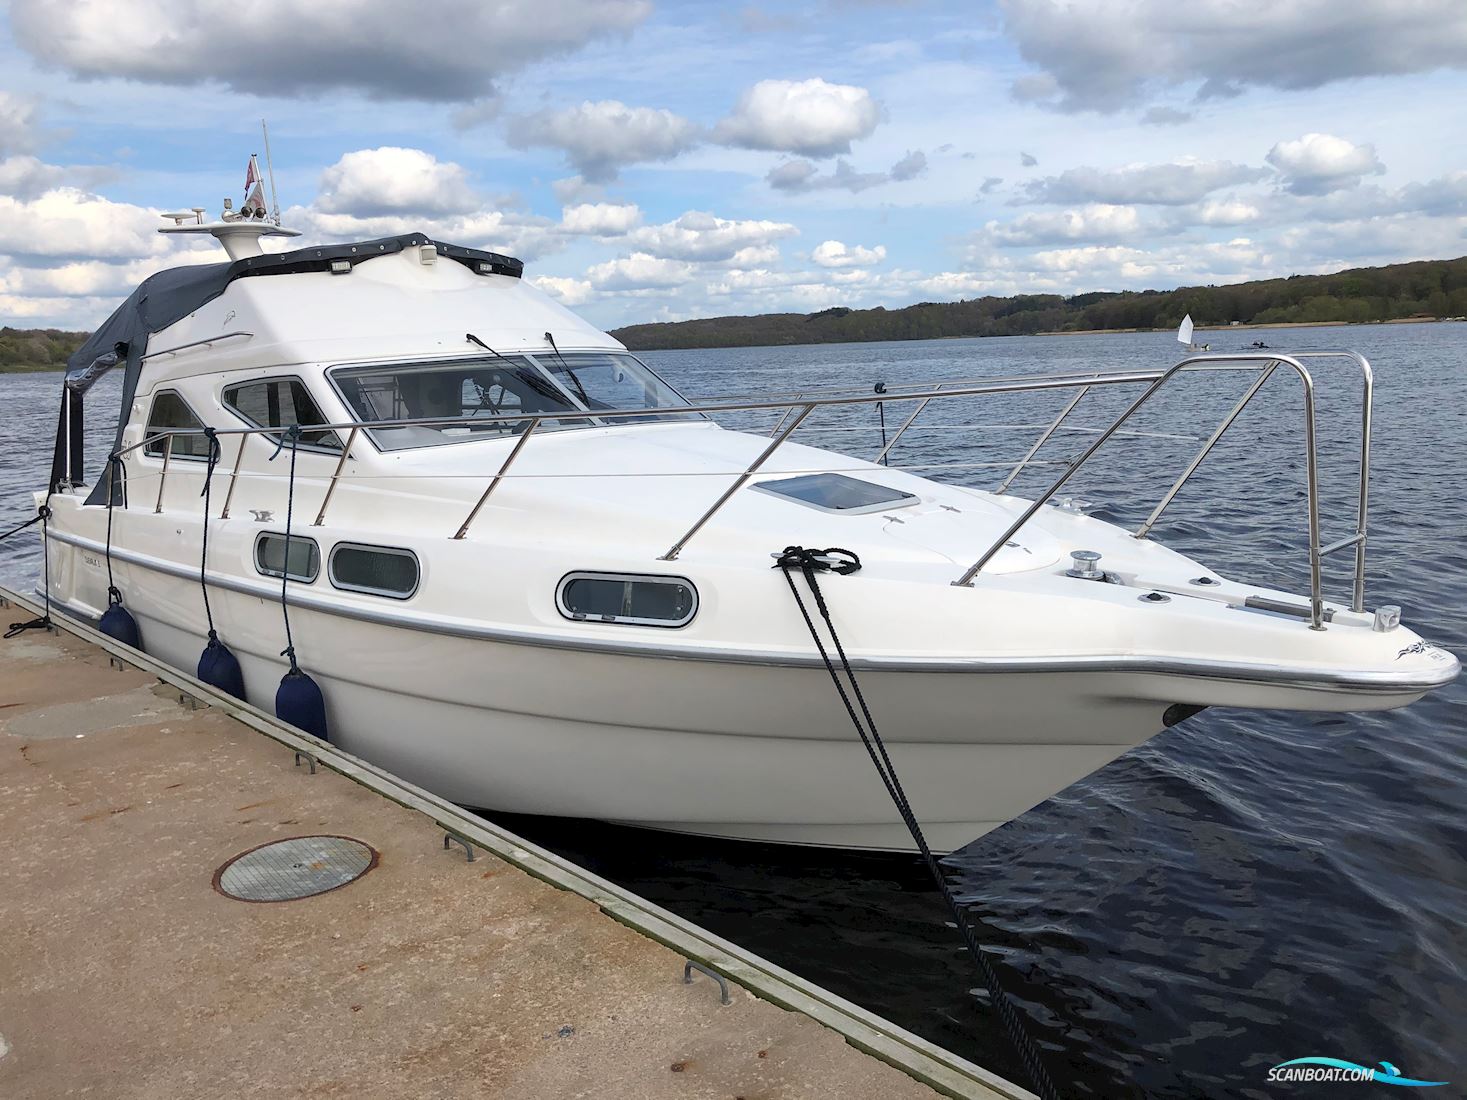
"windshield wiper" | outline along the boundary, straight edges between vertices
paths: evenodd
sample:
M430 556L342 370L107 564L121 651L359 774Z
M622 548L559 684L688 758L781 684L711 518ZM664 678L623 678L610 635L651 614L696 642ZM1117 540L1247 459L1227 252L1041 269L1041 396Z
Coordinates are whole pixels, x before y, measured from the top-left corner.
M544 335L558 359L575 386L588 411L592 410L592 402L576 374L560 352L552 334L547 331Z
M465 333L466 339L487 351L492 355L505 362L513 369L516 377L528 385L540 395L564 404L564 394L550 381L537 372L525 369L527 364L518 363L498 352L472 333ZM571 411L568 405L564 411Z

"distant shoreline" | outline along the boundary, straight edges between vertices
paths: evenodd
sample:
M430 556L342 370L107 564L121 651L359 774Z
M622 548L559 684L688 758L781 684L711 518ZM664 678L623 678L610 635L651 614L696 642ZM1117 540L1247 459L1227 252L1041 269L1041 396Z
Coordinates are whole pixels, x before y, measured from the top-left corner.
M1463 319L1454 317L1412 317L1364 322L1338 320L1324 321L1253 323L1195 325L1194 331L1220 332L1265 329L1281 329L1381 325L1458 323ZM1040 332L1034 335L1049 336L1092 335L1116 333L1172 332L1172 328L1107 328L1105 329L1059 330Z

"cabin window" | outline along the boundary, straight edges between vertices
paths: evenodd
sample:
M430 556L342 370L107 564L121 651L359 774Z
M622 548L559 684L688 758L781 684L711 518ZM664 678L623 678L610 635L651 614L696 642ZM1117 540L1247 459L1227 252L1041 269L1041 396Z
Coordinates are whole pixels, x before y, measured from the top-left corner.
M183 430L202 431L204 424L177 392L165 389L154 397L144 436L151 437L167 430ZM204 435L174 435L172 439L171 458L206 459L209 453L209 441ZM167 438L161 438L145 444L144 453L154 457L162 457L167 447Z
M600 573L572 573L563 578L558 589L558 606L564 616L576 620L662 627L681 627L690 622L696 613L698 602L697 591L688 579L677 577Z
M290 580L306 583L313 583L319 575L320 556L318 547L314 540L293 533L289 540L289 555L287 560L285 535L271 532L264 532L258 536L255 546L255 563L258 572L264 575L279 578L286 575Z
M334 547L331 554L329 572L332 585L339 589L402 599L410 598L417 589L420 577L419 562L410 550L376 546L342 543Z
M821 473L763 482L752 487L758 490L782 497L821 511L851 514L861 514L909 506L920 502L916 495L886 486L835 473Z
M225 405L256 427L269 428L306 427L328 423L302 381L295 378L276 378L225 387L223 397ZM339 450L342 443L334 431L302 431L300 442L302 446Z

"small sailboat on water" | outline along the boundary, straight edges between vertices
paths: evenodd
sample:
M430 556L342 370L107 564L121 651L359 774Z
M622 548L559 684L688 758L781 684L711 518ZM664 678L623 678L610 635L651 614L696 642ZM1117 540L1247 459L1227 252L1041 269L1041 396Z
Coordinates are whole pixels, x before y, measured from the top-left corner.
M1189 352L1210 351L1210 343L1198 344L1193 341L1194 323L1188 313L1183 319L1177 331L1177 339Z

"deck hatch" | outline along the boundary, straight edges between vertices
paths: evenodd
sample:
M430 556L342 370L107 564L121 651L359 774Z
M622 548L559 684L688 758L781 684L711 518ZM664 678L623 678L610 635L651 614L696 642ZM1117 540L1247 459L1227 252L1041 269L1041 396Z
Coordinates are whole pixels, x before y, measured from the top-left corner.
M759 483L752 487L760 491L786 498L800 504L826 512L860 514L909 506L920 502L916 495L886 486L835 473L818 473Z
M557 588L557 605L562 615L573 620L673 628L685 626L697 612L698 596L692 582L683 577L648 575L579 572L566 575Z

